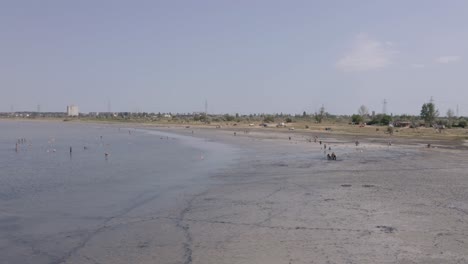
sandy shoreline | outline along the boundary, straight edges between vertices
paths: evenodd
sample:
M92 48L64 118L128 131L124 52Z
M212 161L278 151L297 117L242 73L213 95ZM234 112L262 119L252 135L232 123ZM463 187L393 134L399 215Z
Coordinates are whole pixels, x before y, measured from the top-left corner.
M293 134L291 140L282 133L269 133L251 132L247 134L225 130L194 129L194 136L225 142L247 149L236 166L218 174L215 178L223 182L192 199L183 219L191 235L189 260L182 263L468 263L468 180L466 160L468 156L465 151L444 146L427 149L423 143L398 141L389 146L383 141L365 140L356 148L351 137L334 138L320 137L338 156L338 162L327 161L319 144L307 142L305 135ZM190 129L172 128L168 131L184 134L192 134Z

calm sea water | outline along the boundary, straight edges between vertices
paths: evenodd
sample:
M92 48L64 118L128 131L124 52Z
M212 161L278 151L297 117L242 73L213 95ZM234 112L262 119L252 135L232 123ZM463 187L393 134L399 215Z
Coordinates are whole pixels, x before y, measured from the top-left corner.
M194 138L174 135L155 131L104 125L57 122L24 122L0 121L0 263L60 263L79 245L86 236L113 219L125 216L139 217L150 214L155 215L173 210L188 197L213 183L210 177L236 157L236 150L226 145ZM15 144L22 137L26 141L18 145L18 151L15 150Z

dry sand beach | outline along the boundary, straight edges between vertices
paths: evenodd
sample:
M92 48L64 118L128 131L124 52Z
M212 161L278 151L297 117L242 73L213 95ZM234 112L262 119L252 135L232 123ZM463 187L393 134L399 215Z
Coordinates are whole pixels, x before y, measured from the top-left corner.
M359 146L355 145L356 136L326 134L318 132L300 132L253 129L246 133L241 130L171 127L140 127L133 134L151 130L167 132L197 139L201 142L213 142L232 146L235 152L229 165L215 170L204 180L193 179L184 185L178 182L160 196L151 193L150 189L140 197L130 201L127 209L102 217L99 212L83 213L82 219L86 218L86 229L67 230L68 225L79 224L72 221L43 223L34 233L56 230L56 234L48 236L37 235L38 241L16 241L13 247L7 236L0 243L13 260L21 254L29 257L25 263L80 263L101 264L105 263L220 264L260 263L277 264L324 263L468 263L468 153L461 143L431 141L432 148L427 148L424 140L392 139L392 145L388 146L389 138L359 138ZM226 155L215 151L199 160L201 165L217 159L213 155ZM328 146L326 150L318 143L308 141L315 135ZM335 152L338 157L337 161L327 161L325 154ZM18 204L11 203L9 208L2 204L3 214ZM4 228L15 223L11 222L0 223ZM71 215L74 207L80 208L77 203L68 209ZM103 213L118 204L102 208ZM135 187L127 192L140 190Z

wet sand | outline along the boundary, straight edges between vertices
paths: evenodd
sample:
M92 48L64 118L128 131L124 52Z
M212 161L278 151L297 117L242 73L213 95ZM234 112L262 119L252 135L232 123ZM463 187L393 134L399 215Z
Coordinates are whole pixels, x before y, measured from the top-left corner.
M167 195L156 197L149 192L134 201L129 201L130 209L108 217L92 231L78 229L67 242L73 245L66 255L54 251L54 242L58 248L62 241L24 241L25 248L32 244L31 249L18 252L10 251L9 254L30 254L30 263L48 263L46 259L54 259L54 263L164 263L162 264L280 263L468 263L468 153L462 147L458 148L451 143L433 142L434 148L427 149L424 143L417 140L392 140L392 146L388 146L389 139L359 139L360 143L356 148L354 137L314 134L262 132L257 130L245 134L240 130L235 131L211 129L157 128L164 131L230 145L238 151L230 165L213 171L203 183L189 188L194 182L169 190ZM318 143L308 141L313 135L317 135L332 151L324 151ZM338 161L327 161L325 154L336 152ZM14 223L0 223L5 227ZM204 161L209 162L211 158L207 156ZM66 221L63 225L74 224Z

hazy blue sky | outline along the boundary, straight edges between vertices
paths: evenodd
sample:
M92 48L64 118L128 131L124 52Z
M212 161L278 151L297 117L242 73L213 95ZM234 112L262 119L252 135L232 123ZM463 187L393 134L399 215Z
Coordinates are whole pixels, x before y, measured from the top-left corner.
M355 113L361 103L380 113L384 97L388 102L388 112L418 114L422 104L432 96L443 115L449 106L455 110L459 104L461 114L468 115L468 1L278 1L266 0L224 1L220 0L206 1L120 1L116 0L38 1L5 0L0 2L0 111L36 110L39 103L42 111L65 111L67 104L77 104L81 111L106 111L109 100L113 111L180 112L202 111L207 98L210 112L223 113L278 112L291 113L314 112L323 104L330 113Z

